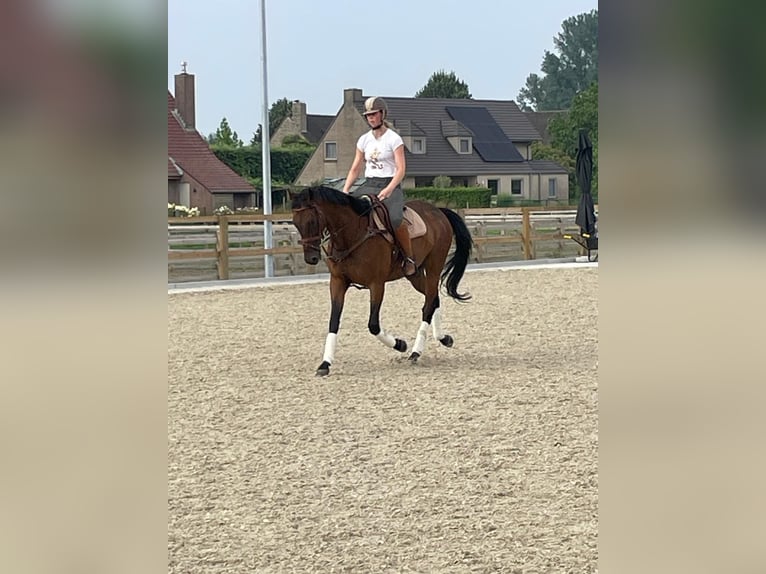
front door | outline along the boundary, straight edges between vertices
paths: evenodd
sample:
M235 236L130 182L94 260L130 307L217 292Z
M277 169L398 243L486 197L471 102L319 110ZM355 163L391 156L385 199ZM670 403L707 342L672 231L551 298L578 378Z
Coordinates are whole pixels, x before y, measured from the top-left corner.
M497 195L499 191L499 180L497 179L488 179L487 182L488 187L493 195Z

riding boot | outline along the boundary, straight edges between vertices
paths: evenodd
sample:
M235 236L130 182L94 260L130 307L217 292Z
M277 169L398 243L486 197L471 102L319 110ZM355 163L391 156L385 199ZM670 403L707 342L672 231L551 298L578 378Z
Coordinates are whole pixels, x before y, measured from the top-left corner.
M398 242L403 254L404 260L404 274L408 277L414 275L416 272L416 267L410 238L407 224L403 222L398 227L395 232L397 242Z

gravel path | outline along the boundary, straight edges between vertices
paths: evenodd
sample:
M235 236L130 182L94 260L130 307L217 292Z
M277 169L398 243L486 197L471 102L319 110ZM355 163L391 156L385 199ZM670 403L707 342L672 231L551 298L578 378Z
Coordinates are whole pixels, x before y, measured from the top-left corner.
M446 350L429 336L423 358L414 366L367 333L368 292L349 291L331 376L323 379L313 376L322 355L329 313L329 293L326 283L169 295L169 397L168 401L169 571L173 573L392 572L595 573L597 556L597 307L598 269L582 269L526 269L468 272L460 285L475 297L465 305L443 297L444 329L455 338L455 347ZM382 327L412 344L420 321L421 296L402 281L389 285L381 314Z

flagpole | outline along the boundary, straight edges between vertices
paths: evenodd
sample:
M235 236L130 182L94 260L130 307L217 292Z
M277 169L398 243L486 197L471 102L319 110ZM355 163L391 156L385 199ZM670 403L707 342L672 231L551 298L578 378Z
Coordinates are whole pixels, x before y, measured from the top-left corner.
M270 162L270 140L268 94L266 23L266 17L265 0L261 0L261 28L262 48L261 52L262 74L262 128L261 132L262 164L263 214L272 215L271 171ZM264 249L273 249L272 224L271 220L265 220L264 225ZM267 253L264 257L265 277L274 277L274 266L273 255Z

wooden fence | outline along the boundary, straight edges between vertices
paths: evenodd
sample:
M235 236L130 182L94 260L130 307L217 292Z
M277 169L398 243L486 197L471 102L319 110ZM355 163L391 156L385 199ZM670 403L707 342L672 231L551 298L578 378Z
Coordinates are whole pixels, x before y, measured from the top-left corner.
M273 255L275 275L301 275L328 272L323 259L316 267L305 264L299 235L289 213L207 216L190 218L174 217L168 218L168 281L173 283L186 281L264 277L264 255ZM545 207L515 207L464 209L459 211L471 232L475 246L471 262L507 261L553 257L568 257L582 254L581 246L563 236L579 234L579 227L575 224L576 206L553 209ZM272 221L273 248L264 249L264 221Z

